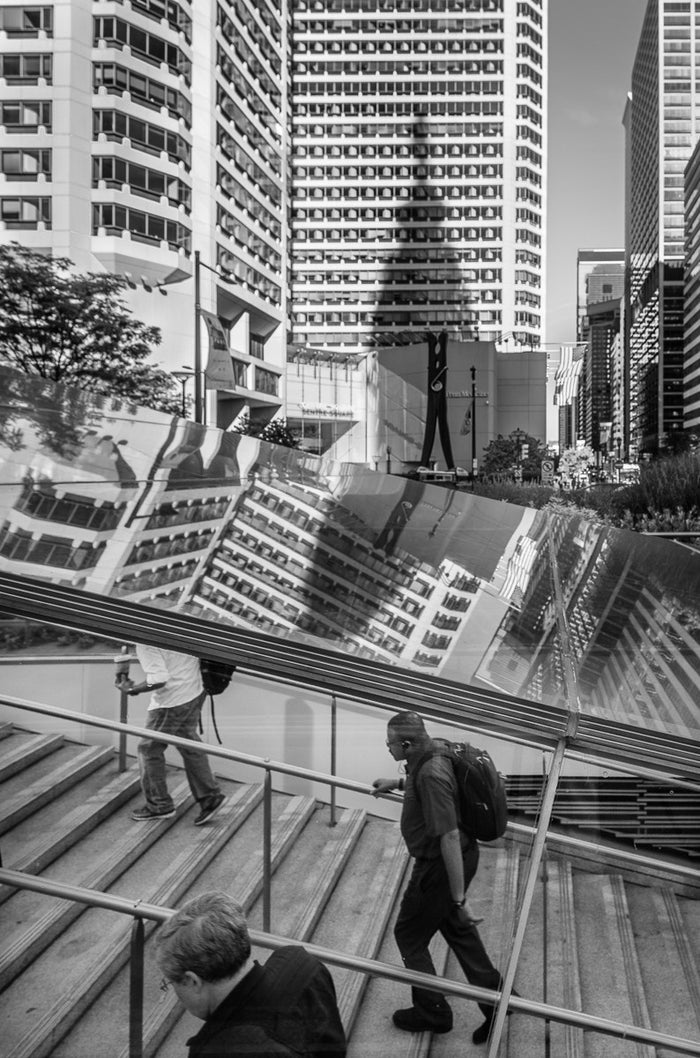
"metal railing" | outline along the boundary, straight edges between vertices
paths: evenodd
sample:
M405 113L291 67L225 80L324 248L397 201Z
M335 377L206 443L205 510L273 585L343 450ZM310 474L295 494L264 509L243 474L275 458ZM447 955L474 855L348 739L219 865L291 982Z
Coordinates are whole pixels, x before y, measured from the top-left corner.
M501 993L415 972L387 964L305 944L306 949L331 964L474 1000L496 1003L496 1021L490 1043L489 1058L495 1058L508 1007L541 1018L618 1037L673 1049L682 1054L700 1055L700 1042L678 1038L648 1029L512 996L511 991L524 934L526 916L537 869L531 869L525 882L525 895ZM156 906L129 901L103 893L63 885L18 871L0 868L0 883L64 897L92 906L105 908L133 915L130 1002L130 1057L142 1057L144 919L162 921L174 912ZM265 772L263 787L263 932L250 934L252 939L263 947L274 948L291 941L271 934L271 784L273 772L326 784L333 792L339 788L369 795L374 789L365 783L197 741L196 747L207 754L261 768ZM153 737L150 730L7 695L1 695L0 704L117 732L120 736ZM510 833L533 836L533 846L541 850L546 840L551 806L565 749L562 740L557 755L559 764L550 774L543 813L536 828L509 822ZM159 733L159 739L176 747L194 745L191 741L177 736ZM567 838L569 849L578 846L591 848L591 843ZM647 857L629 853L626 860L649 862ZM531 867L539 867L539 854L533 858ZM400 797L388 793L387 799L400 802Z

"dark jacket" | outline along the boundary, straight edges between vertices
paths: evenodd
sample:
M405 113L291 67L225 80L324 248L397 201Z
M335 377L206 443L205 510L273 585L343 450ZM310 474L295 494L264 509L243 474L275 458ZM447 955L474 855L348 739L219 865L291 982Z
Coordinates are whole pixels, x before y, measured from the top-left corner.
M345 1037L337 1006L333 979L323 963L299 946L289 946L275 951L263 966L256 962L251 970L229 994L206 1021L198 1033L188 1041L189 1058L285 1058L343 1058L346 1053Z

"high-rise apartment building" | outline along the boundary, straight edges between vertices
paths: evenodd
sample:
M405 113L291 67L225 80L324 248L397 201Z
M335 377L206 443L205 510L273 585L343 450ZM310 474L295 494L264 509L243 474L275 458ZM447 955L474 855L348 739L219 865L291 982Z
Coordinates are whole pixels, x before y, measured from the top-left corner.
M627 140L627 251L629 327L626 352L629 393L630 446L632 453L655 452L671 433L683 427L683 342L684 170L700 130L700 119L696 112L700 30L695 13L695 3L649 0L633 68L631 97L625 117Z
M542 338L546 176L547 0L293 0L293 89L292 333L295 343L353 351L376 345L412 344L427 326L461 332L462 338L507 338L532 347Z
M2 3L0 14L0 238L70 258L79 270L108 271L128 276L130 305L138 317L161 327L163 342L156 353L167 369L194 368L195 302L206 357L205 320L233 355L230 385L218 394L217 421L226 426L244 407L266 419L282 404L286 340L286 170L288 33L282 0L213 0L205 4L182 0L55 0L43 4Z

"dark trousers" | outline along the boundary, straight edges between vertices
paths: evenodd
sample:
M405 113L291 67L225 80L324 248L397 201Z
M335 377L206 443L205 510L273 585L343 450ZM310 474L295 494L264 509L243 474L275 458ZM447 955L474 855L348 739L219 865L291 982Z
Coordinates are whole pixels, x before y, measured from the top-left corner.
M481 987L499 990L502 982L501 974L492 964L475 926L460 922L452 901L447 873L441 855L433 860L416 860L400 908L394 931L395 938L405 965L408 969L432 974L436 973L428 945L436 933L440 932L455 955L469 983ZM413 1005L431 1017L438 1017L449 1008L443 994L428 989L412 988ZM463 851L465 892L476 872L479 856L478 845L474 842ZM493 1014L493 1005L478 1003L486 1018Z
M170 811L173 807L173 802L167 786L166 775L165 753L168 744L155 738L141 740L138 745L138 756L142 788L147 806L154 812ZM191 701L175 707L148 710L146 727L155 733L160 732L186 738L196 742L201 740L197 731L202 704L206 698L204 692ZM206 754L198 750L182 747L177 747L183 759L186 775L194 798L200 802L219 793L220 788L213 775Z

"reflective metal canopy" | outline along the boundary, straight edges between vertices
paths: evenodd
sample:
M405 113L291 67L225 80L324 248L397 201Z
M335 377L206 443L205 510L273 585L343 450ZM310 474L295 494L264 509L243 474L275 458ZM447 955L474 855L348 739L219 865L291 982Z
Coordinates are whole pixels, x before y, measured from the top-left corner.
M684 740L698 741L700 687L700 555L678 545L607 527L566 509L537 511L314 456L0 369L0 571L86 594L196 618L202 633L246 632L262 644L280 640L305 654L357 659L358 671L398 669L424 688L444 680L447 686L503 695L555 714L573 713L593 727L605 720ZM0 604L9 610L7 587Z

